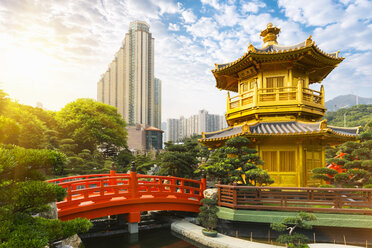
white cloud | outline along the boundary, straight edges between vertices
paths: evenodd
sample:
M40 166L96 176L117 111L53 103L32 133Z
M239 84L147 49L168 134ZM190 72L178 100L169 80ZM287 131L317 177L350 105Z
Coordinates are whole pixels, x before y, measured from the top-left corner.
M236 6L234 5L223 5L218 14L217 13L214 17L220 26L235 26L240 21L240 17L238 13L236 11Z
M219 0L201 0L201 3L204 5L209 5L216 9L220 9L220 5L218 1Z
M242 6L242 13L246 13L248 12L252 13L256 13L258 12L260 8L262 8L266 7L266 4L264 2L258 1L253 1L251 2L243 3Z
M182 11L182 17L186 23L194 23L196 19L196 17L192 11L193 10L190 9Z
M191 33L195 38L200 37L215 37L219 34L217 24L211 19L213 18L203 17L202 18L198 20L195 24L189 25L186 26L187 31Z
M178 25L177 24L169 23L169 28L167 28L171 31L179 31L180 29Z
M283 8L285 13L286 17L300 23L313 26L318 26L325 25L336 22L339 20L342 13L342 8L341 4L338 4L331 0L315 0L307 1L305 5L303 1L293 0L278 0L279 7Z

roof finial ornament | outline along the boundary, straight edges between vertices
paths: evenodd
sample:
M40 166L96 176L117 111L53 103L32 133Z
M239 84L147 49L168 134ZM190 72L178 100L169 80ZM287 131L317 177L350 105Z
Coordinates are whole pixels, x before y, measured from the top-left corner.
M271 45L277 45L277 38L280 31L280 29L274 26L273 25L271 22L269 22L266 29L262 31L261 32L260 36L263 37L264 44L263 48L264 48Z
M313 43L312 36L310 35L306 40L305 45L308 46L312 45Z
M249 42L248 52L256 52L256 50L252 44L250 43Z

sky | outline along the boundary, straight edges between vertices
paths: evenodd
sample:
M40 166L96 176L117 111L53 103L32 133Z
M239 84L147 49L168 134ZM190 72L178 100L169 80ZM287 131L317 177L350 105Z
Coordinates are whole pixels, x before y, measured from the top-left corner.
M277 41L281 45L291 45L304 41L309 35L324 52L340 51L345 60L322 82L325 88L326 101L339 95L354 94L364 97L372 97L372 1L362 0L276 0L261 1L257 0L229 0L225 1L209 0L187 0L183 1L169 0L0 0L0 87L14 99L21 103L34 106L40 101L47 110L60 110L68 103L79 98L97 98L97 83L121 45L130 22L136 20L143 20L150 24L150 31L155 39L155 77L162 79L162 119L188 117L203 109L214 114L223 114L226 110L226 92L218 90L215 86L216 82L211 72L215 64L233 62L246 52L250 42L256 47L263 47L260 33L270 21L282 30ZM318 83L313 89L320 88Z

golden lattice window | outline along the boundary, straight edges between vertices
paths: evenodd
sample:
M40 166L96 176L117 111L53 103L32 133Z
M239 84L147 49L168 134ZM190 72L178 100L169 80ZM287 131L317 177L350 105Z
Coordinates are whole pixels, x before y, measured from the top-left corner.
M263 169L264 169L270 172L275 172L278 170L277 165L277 152L275 151L263 151L262 154L262 159L264 162L264 164Z
M273 89L280 88L284 87L284 77L269 77L267 78L266 79L266 84L267 92L273 92ZM283 91L283 89L279 89L279 91Z
M280 151L280 172L294 172L296 171L295 160L295 152L293 151Z

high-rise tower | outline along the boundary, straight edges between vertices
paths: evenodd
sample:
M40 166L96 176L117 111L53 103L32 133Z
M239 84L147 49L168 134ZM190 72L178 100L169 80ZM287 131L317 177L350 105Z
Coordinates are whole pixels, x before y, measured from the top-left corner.
M121 47L116 54L114 59L109 66L107 71L103 74L97 86L97 100L104 103L117 107L118 111L129 125L144 124L160 128L161 112L161 80L155 82L154 73L154 39L149 31L150 27L148 24L142 21L135 21L131 23L127 34L126 34Z

